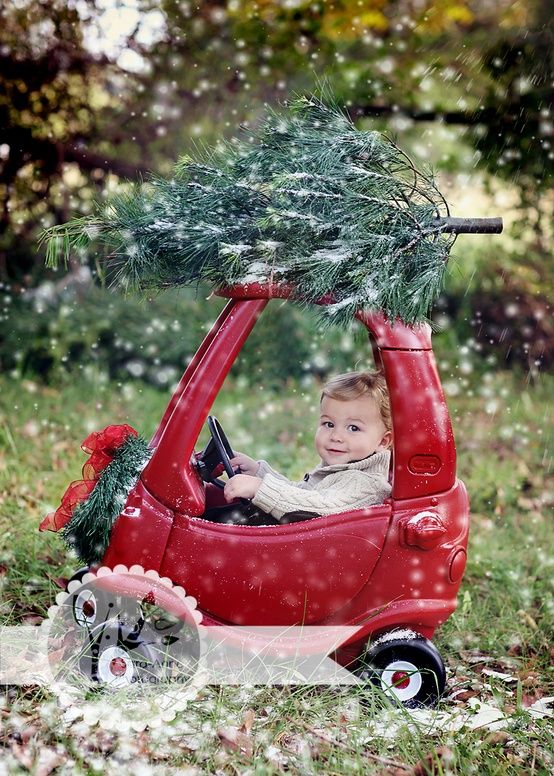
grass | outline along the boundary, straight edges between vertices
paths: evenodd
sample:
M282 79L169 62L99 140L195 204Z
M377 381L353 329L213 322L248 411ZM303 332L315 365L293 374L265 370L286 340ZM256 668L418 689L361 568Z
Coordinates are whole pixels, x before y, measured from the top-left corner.
M436 711L418 719L402 709L386 708L377 694L357 689L303 688L205 688L173 722L129 736L66 720L57 698L47 687L7 687L0 705L0 755L10 772L73 773L279 773L474 774L545 774L553 772L551 719L529 712L540 698L554 695L552 668L552 569L550 516L553 502L551 402L554 380L545 376L532 385L521 375L501 371L482 373L447 365L447 357L439 360L457 438L459 473L469 489L472 511L469 561L460 593L460 607L434 638L448 668L447 695ZM37 533L38 522L58 501L69 481L78 478L86 456L78 450L80 442L91 431L112 422L127 422L149 437L169 397L139 384L112 385L93 375L88 382L81 379L58 388L2 378L0 387L0 580L3 590L0 623L36 625L44 618L58 591L53 579L70 576L77 566L57 535ZM273 395L237 382L220 394L213 409L235 447L268 459L288 476L299 478L316 463L312 447L313 408L317 403L317 385L293 386ZM487 715L492 709L504 716L496 726ZM455 730L456 714L464 714L464 726Z

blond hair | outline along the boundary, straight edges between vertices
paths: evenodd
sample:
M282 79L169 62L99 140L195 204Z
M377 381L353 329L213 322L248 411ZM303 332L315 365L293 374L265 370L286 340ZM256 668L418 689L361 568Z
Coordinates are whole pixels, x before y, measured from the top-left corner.
M376 402L384 425L387 431L392 431L391 413L389 396L385 376L379 372L351 372L335 376L324 385L321 396L321 401L326 397L342 401L354 400L368 394Z

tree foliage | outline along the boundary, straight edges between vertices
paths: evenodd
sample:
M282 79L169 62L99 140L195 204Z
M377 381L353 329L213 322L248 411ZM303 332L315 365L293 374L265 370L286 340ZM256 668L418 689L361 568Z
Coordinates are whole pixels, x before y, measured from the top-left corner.
M465 126L485 168L522 186L528 205L534 192L544 193L552 179L551 118L549 113L552 73L551 37L547 27L552 0L536 0L528 4L458 0L336 0L327 3L320 0L206 0L201 3L177 0L136 0L133 6L107 5L100 0L19 0L3 8L0 56L0 274L22 285L34 284L41 271L33 240L40 229L76 213L87 214L94 194L106 190L121 178L135 178L150 170L166 174L175 156L234 133L240 122L256 122L265 101L273 105L293 91L311 90L318 79L328 77L339 100L347 106L355 120L365 116L391 123L398 134L417 121L438 121Z
M315 304L326 294L333 294L333 302L323 307L322 321L349 324L358 310L375 310L408 323L424 321L441 290L447 258L454 238L442 230L449 210L432 177L415 167L395 144L378 132L359 132L339 108L312 96L293 99L284 111L268 111L260 127L240 142L228 143L204 163L183 157L170 180L159 177L99 204L89 218L79 218L46 230L47 262L51 265L96 241L111 247L106 263L117 284L135 290L190 285L207 280L215 287L254 282L292 284L301 300Z

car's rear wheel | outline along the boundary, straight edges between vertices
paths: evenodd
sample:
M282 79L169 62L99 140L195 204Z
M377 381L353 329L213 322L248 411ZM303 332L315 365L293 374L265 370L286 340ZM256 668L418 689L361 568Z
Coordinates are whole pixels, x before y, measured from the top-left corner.
M431 641L414 632L407 636L393 631L379 637L376 641L370 643L360 659L356 672L359 677L370 682L390 698L399 702L409 708L435 705L444 690L446 679L444 664L438 651Z

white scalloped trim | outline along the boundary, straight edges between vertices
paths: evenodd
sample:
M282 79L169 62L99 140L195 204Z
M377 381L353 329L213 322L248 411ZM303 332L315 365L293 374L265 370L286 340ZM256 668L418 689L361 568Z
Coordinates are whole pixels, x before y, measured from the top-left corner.
M135 692L132 699L132 708L127 708L122 700L125 691L105 692L99 701L85 699L83 689L66 682L53 681L50 686L64 712L62 719L69 725L80 720L91 726L98 725L102 728L114 732L143 731L146 727L158 728L174 719L177 714L185 709L189 701L195 699L206 682L207 676L203 669L201 653L198 668L193 678L185 686L163 685L157 693L150 688L150 693L141 700L137 698L136 689L139 685L133 685ZM99 568L94 572L86 572L81 581L73 580L68 584L67 592L61 591L56 596L56 604L48 608L48 617L40 624L47 639L59 609L71 595L84 585L111 574L124 574L149 577L153 582L170 590L186 604L199 632L203 629L202 614L197 608L197 600L187 595L183 587L174 585L169 577L161 577L156 570L147 570L136 564L128 568L120 563L112 569L105 566Z

